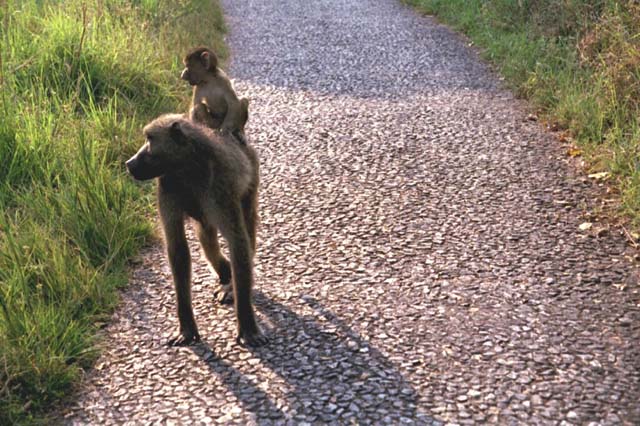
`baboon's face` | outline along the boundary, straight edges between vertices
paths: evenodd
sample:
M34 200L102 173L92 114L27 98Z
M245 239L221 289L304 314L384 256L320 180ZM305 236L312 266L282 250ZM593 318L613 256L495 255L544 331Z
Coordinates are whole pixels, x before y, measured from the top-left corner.
M185 67L181 74L181 79L188 81L190 85L194 86L199 84L204 81L207 72L209 72L203 63L197 58L188 58L188 57L183 60Z
M209 73L215 74L218 62L215 53L206 48L197 48L185 56L183 60L185 67L181 75L181 79L188 81L190 85L195 86L205 82Z
M142 147L137 153L126 162L126 166L130 174L137 180L146 180L161 176L165 173L165 166L158 156L153 153L151 146L151 142L147 139L146 143Z
M187 153L185 141L178 122L168 124L158 123L157 120L146 126L143 132L146 139L145 143L136 154L126 162L126 166L130 174L137 180L147 180L158 177L178 168L181 161Z

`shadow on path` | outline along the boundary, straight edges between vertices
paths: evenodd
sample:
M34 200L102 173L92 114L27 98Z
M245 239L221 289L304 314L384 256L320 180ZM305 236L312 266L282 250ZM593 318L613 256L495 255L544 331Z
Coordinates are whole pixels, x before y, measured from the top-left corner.
M258 419L277 419L284 416L299 421L375 421L398 422L402 420L419 420L424 423L434 423L433 419L417 411L417 393L386 356L372 346L339 318L311 297L302 297L302 303L294 302L302 308L311 308L311 315L299 315L289 307L268 298L262 294L255 294L256 306L266 317L268 323L262 326L271 339L270 345L259 348L248 348L254 356L286 383L285 404L276 405L255 381L243 376L231 365L213 354L210 347L204 343L205 353L194 350L221 379L239 400L246 410L255 414Z
M254 379L246 376L235 368L228 362L216 355L211 347L208 343L203 342L195 346L190 347L194 353L201 357L214 374L219 378L221 383L235 395L244 409L262 419L280 419L285 417L284 412L276 405L265 391L261 389Z

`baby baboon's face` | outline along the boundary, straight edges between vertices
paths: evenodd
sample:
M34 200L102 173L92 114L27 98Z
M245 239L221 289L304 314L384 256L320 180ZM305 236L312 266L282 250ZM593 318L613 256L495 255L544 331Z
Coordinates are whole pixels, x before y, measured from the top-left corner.
M162 117L155 120L144 128L143 133L146 139L145 143L136 154L126 162L126 166L130 174L137 180L147 180L161 176L180 166L180 161L185 157L187 141L185 139L179 121L171 121Z
M181 74L181 79L189 82L190 85L193 86L203 83L205 79L207 74L210 72L201 61L197 58L185 58L184 63L185 67Z
M215 53L207 48L200 47L193 50L186 55L183 60L185 67L181 74L181 79L188 81L190 85L195 86L204 83L209 74L215 75L218 61Z

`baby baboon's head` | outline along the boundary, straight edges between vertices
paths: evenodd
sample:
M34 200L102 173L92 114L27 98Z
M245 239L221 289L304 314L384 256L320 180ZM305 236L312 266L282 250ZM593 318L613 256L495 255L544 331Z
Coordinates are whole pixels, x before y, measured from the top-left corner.
M192 50L184 57L183 62L185 67L181 74L181 79L188 81L190 85L194 86L204 83L210 75L215 75L216 73L218 61L217 57L213 51L205 47L199 47Z
M191 151L189 139L185 133L192 125L180 114L167 114L155 119L144 127L143 131L146 141L137 153L126 162L126 166L131 175L138 180L146 180L161 176L184 165Z

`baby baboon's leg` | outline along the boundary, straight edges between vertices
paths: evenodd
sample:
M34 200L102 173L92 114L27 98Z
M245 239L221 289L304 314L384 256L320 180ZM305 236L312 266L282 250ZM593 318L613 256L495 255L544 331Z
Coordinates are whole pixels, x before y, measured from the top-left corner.
M207 259L218 275L222 288L216 294L216 298L220 304L229 304L233 303L233 296L231 282L231 269L229 261L222 255L218 242L217 228L211 225L204 225L196 221L196 227L197 235L205 253Z
M231 134L236 129L243 128L246 121L245 112L243 105L240 101L231 99L228 95L226 98L227 102L227 109L226 114L223 121L220 126L221 129L229 131Z
M243 218L243 214L239 205L232 205L228 208L226 220L221 225L221 230L230 245L231 263L232 267L235 308L238 330L238 340L250 346L259 346L268 342L267 337L263 335L257 325L253 308L251 302L251 294L253 282L253 272L252 251L249 238Z
M171 206L161 201L159 204L169 260L172 271L177 301L178 314L180 326L179 334L169 340L168 344L172 346L181 346L201 341L194 318L191 299L191 265L190 254L185 234L182 212L176 210Z

